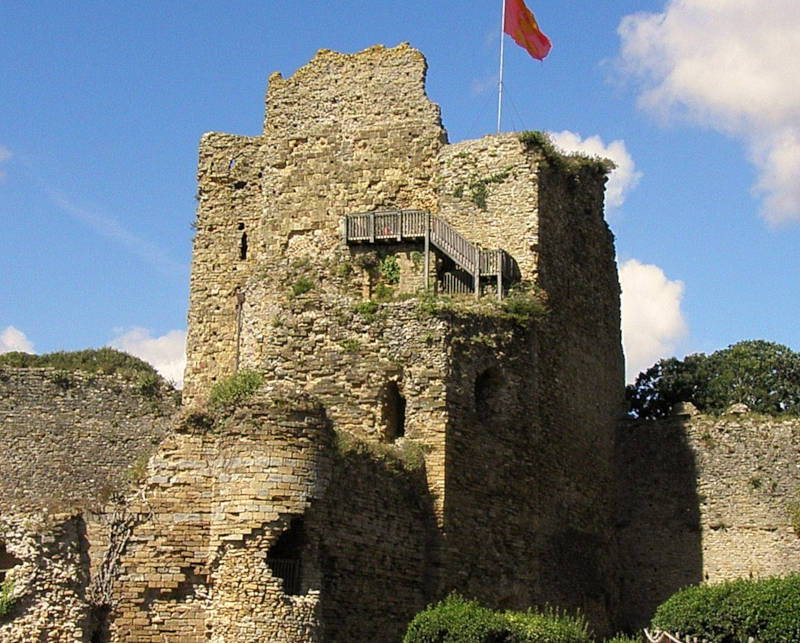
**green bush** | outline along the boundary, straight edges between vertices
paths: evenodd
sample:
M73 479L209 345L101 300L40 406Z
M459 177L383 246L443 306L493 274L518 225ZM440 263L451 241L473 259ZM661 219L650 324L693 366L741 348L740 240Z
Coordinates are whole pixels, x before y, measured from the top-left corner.
M263 374L250 370L242 370L232 376L214 384L209 395L208 404L214 411L231 411L241 402L248 398L259 388L263 381Z
M376 314L379 308L379 304L377 302L370 300L366 300L357 303L354 307L354 311L363 317L366 322L372 323L376 318Z
M712 643L734 641L747 641L750 636L761 643L773 643L800 640L800 573L784 577L776 577L759 580L738 580L715 584L692 586L679 591L658 607L652 621L652 626L657 629L680 633L685 636L705 639Z
M409 626L403 643L588 643L592 641L587 622L581 615L572 616L551 608L542 610L530 609L524 612L509 611L502 613L485 608L474 601L467 600L455 592L435 606L430 606L416 616Z
M530 321L542 318L546 312L546 306L543 301L536 293L530 292L513 292L501 302L501 307L502 311L517 323L523 326L527 325Z
M799 498L797 501L793 501L789 503L787 510L793 529L796 535L800 537L800 494L798 494Z
M506 612L505 616L513 626L511 641L521 643L591 643L592 639L588 624L582 614L571 615L553 608L545 608L544 610L530 609L524 612Z
M13 592L14 590L14 585L12 580L7 578L0 586L0 618L5 618L14 602Z
M415 617L410 624L404 637L403 643L502 643L511 641L511 625L507 618L487 608L480 606L477 602L468 600L456 593L452 593L435 606L430 606Z

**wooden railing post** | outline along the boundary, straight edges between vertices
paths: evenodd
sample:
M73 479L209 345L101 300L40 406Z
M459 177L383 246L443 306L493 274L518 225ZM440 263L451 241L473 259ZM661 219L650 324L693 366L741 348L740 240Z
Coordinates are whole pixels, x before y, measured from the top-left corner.
M473 277L474 295L476 300L480 297L480 250L476 245L474 248L474 264Z
M370 243L375 243L375 215L374 211L369 213L370 221Z
M496 259L496 268L497 290L498 301L501 301L503 297L503 287L502 289L503 273L502 250L498 249L495 255Z
M429 211L425 217L424 244L424 280L425 292L428 292L429 286L430 252L430 230L431 216Z

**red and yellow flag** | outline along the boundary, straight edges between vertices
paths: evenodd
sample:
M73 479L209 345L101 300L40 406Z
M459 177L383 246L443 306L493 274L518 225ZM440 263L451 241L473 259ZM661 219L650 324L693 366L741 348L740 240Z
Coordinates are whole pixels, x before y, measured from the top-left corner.
M532 57L541 60L548 54L552 46L547 36L541 32L533 14L527 7L523 0L505 0L505 16L503 30L520 46L527 50Z

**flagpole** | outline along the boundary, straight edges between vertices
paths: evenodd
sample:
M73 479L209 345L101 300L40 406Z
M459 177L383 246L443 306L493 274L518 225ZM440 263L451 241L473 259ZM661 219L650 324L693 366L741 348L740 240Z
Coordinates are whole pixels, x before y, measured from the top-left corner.
M497 125L497 133L499 134L501 130L501 117L502 103L503 81L504 53L504 29L506 6L506 0L502 0L502 12L500 34L500 68L499 73L498 96Z

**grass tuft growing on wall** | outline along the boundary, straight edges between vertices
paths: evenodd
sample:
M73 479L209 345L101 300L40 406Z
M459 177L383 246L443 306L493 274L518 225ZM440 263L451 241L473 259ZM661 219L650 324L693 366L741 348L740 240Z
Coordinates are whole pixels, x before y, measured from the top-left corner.
M241 370L232 376L215 383L211 389L208 400L208 405L214 412L229 412L234 410L238 404L250 398L263 382L263 374L252 370Z
M8 577L0 586L0 619L6 618L15 600L13 595L14 589L14 582Z

